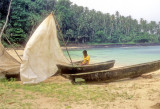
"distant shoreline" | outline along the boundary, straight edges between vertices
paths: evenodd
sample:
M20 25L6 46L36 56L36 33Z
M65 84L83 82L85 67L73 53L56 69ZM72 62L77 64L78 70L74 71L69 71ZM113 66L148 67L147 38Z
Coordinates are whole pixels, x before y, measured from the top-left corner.
M98 48L113 48L128 47L133 47L148 46L160 46L160 43L147 43L145 44L71 44L67 45L67 47L69 50L87 49ZM15 47L16 50L24 50L24 47L22 46L20 47ZM13 48L11 47L4 47L9 50ZM64 46L61 46L61 47L63 50L67 48Z
M71 50L80 49L84 49L99 48L111 48L126 47L133 47L148 46L160 46L160 43L147 43L145 44L96 44L98 45L94 44L96 45L89 44L91 45L87 44L73 44L67 45L67 48ZM60 47L63 49L65 49L65 46Z

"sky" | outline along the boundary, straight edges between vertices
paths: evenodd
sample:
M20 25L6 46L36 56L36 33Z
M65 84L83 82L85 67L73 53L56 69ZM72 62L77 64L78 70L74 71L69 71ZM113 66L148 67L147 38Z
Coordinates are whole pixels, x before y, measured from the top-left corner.
M104 13L116 14L114 13L117 11L119 11L121 15L125 16L129 16L130 15L135 19L140 20L140 18L142 18L148 21L154 21L159 22L160 20L160 0L69 0L74 3L72 4L78 4L76 5L81 6L88 7L90 9L95 9L96 11L100 11Z

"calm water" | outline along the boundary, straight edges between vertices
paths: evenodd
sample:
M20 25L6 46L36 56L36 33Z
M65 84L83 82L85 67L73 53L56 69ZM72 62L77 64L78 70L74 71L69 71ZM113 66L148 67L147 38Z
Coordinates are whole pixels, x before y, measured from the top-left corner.
M101 48L87 49L88 53L91 58L91 63L100 62L102 62L110 60L116 60L116 62L115 66L121 66L137 64L147 62L158 60L160 60L160 46L151 46L147 47L133 47L115 48ZM83 49L79 49L81 50L69 50L71 57L74 60L82 60L83 55L82 54ZM65 55L67 56L67 54L65 51Z

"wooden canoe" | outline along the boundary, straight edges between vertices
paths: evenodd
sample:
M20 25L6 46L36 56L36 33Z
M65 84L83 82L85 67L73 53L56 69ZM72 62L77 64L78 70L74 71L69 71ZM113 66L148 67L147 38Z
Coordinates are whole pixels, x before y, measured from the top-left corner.
M126 78L132 78L140 76L143 74L152 72L160 69L160 60L152 62L151 62L140 64L128 66L124 67L116 68L108 70L104 70L92 72L88 72L79 74L64 74L63 76L67 78L72 80L72 82L75 82L76 77L77 78L81 78L85 80L86 81L106 81L108 82L121 79Z
M61 73L62 74L75 74L79 73L90 72L102 70L106 70L113 67L115 63L115 60L110 60L112 61L108 61L99 63L86 65L82 66L80 65L76 65L76 64L72 66L73 65L59 65L61 64L57 65L57 66Z

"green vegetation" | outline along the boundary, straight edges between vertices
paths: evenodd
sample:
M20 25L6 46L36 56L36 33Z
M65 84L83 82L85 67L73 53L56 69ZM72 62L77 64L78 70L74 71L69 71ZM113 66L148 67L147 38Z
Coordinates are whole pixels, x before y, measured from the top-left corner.
M6 42L4 36L6 35L12 43L22 44L26 42L36 28L45 17L53 10L55 14L60 26L65 38L66 42L75 43L131 43L160 43L160 21L158 24L154 21L149 22L143 19L139 21L129 16L126 17L122 15L117 11L113 16L108 13L105 14L101 12L93 10L89 10L88 8L80 6L73 4L68 0L17 0L13 0L12 5L11 14L9 18L9 22L6 30L3 35L3 41ZM3 26L7 12L8 5L10 0L2 0L0 4L0 28Z
M29 108L30 108L35 105L34 104L33 100L35 100L40 98L42 98L38 96L42 96L50 98L55 98L61 103L66 102L70 104L73 103L80 103L85 101L89 101L97 104L105 102L112 102L116 100L117 99L122 99L126 100L135 98L134 97L134 94L130 94L126 91L123 91L119 92L120 90L120 88L116 88L108 85L107 87L95 86L83 84L84 85L73 85L70 83L69 82L57 83L52 82L48 83L42 83L34 85L23 85L19 83L16 82L14 78L9 81L5 79L1 79L3 80L0 80L0 105L4 108L9 108L6 106L11 105L13 108L14 106L17 108L16 106L20 107Z

